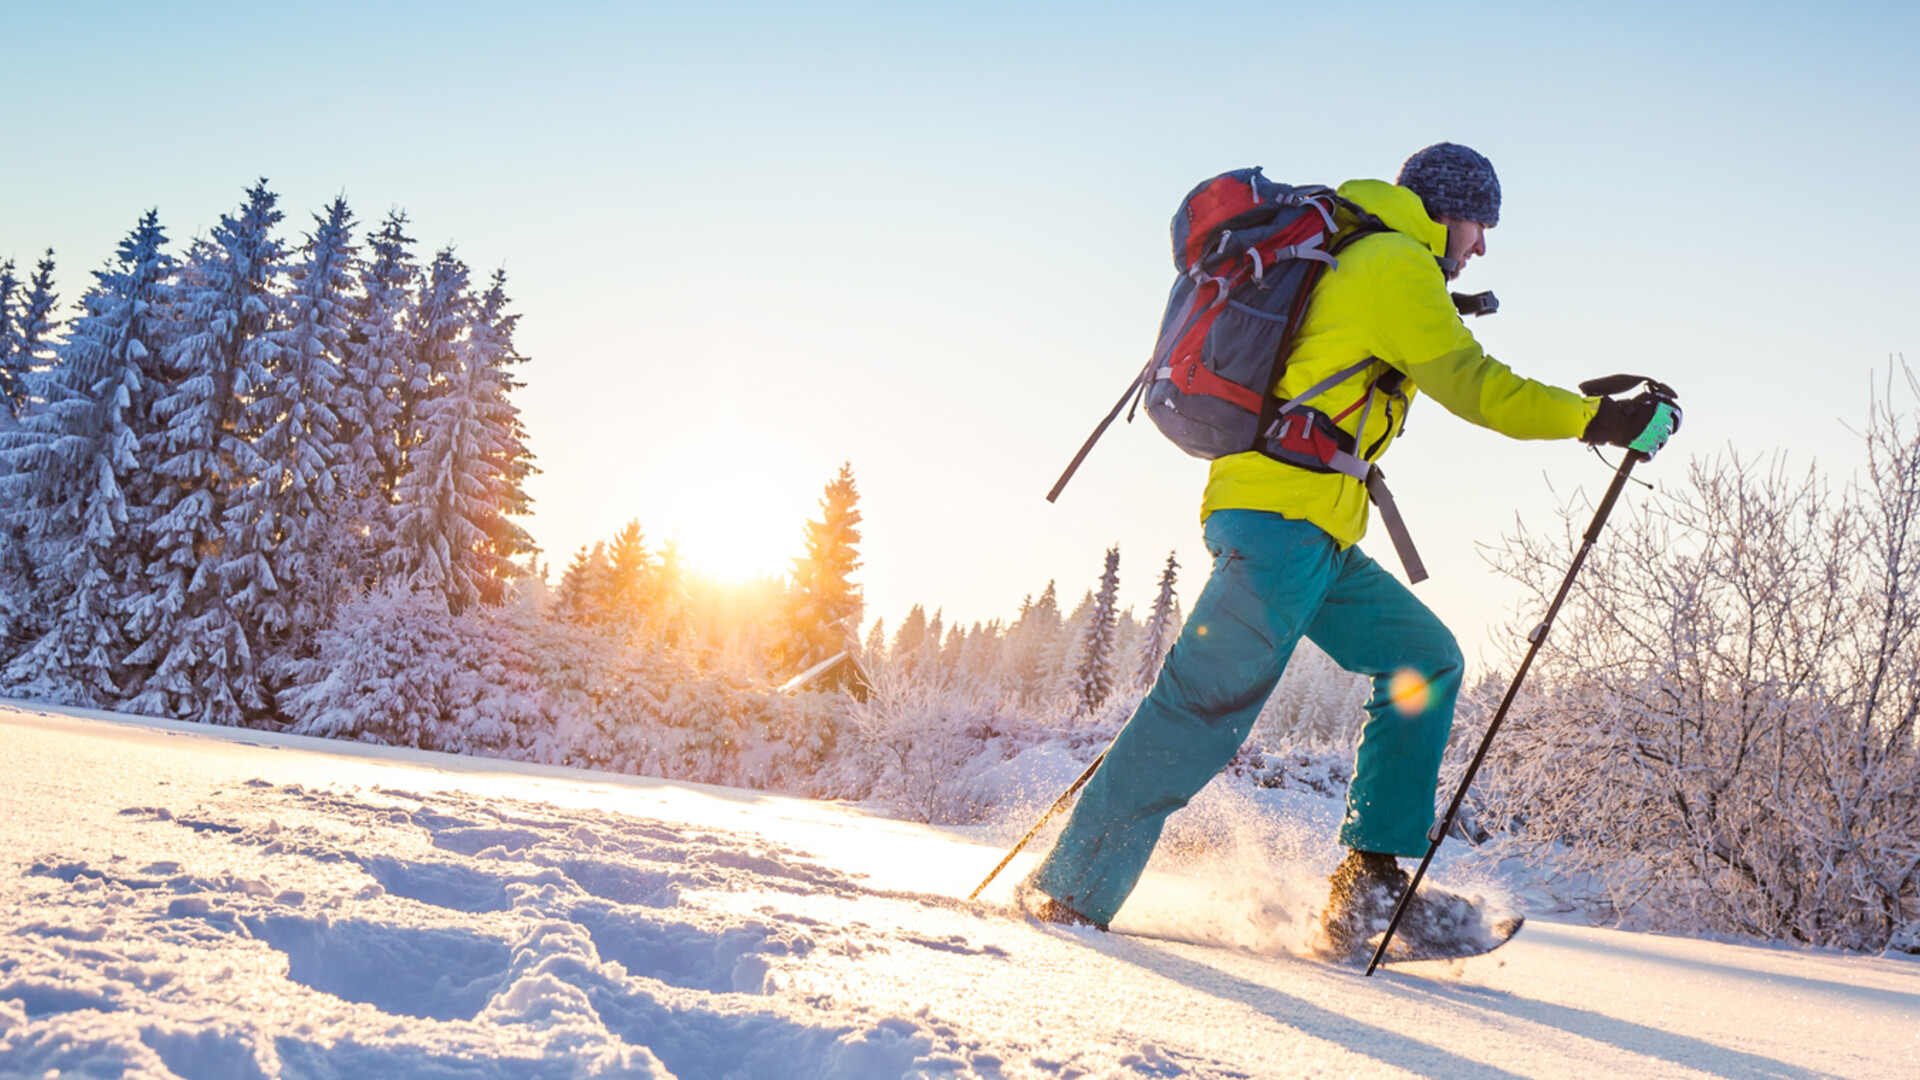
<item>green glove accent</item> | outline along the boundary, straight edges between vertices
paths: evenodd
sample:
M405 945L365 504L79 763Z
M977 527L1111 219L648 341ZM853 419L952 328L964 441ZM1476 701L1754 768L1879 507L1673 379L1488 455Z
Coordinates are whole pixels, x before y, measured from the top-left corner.
M1653 417L1640 434L1628 444L1628 449L1643 453L1649 460L1662 448L1678 428L1682 412L1677 405L1664 401L1657 404Z

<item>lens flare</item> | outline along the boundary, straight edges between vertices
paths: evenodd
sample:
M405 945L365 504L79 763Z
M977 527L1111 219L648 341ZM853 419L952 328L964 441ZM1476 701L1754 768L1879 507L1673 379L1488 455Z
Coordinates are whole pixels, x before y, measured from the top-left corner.
M1393 706L1404 716L1412 716L1426 711L1430 700L1430 686L1427 680L1416 671L1404 668L1395 672L1389 680L1388 697Z

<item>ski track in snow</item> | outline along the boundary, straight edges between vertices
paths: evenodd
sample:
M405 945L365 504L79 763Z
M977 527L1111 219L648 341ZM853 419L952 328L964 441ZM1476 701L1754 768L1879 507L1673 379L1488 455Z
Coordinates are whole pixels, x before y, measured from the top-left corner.
M0 1076L80 1075L233 1080L273 1077L893 1077L1642 1076L1773 1080L1920 1076L1920 961L1708 943L1534 922L1506 950L1475 960L1397 965L1376 976L1293 956L1310 913L1313 871L1213 866L1211 876L1151 874L1112 935L1047 927L963 898L998 852L943 831L780 796L22 706L0 709L6 831L0 859ZM1014 863L989 895L1001 903L1031 858Z

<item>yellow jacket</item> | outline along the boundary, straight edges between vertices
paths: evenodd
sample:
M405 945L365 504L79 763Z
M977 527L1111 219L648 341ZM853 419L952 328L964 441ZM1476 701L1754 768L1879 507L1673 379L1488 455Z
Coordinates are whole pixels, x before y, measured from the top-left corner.
M1370 357L1378 361L1307 403L1333 417L1352 409L1338 424L1350 434L1360 427L1360 403L1374 379L1394 368L1406 376L1401 390L1410 398L1421 389L1456 416L1517 439L1578 438L1596 412L1598 400L1521 377L1484 352L1455 310L1436 257L1446 254L1447 228L1429 218L1416 193L1378 180L1354 180L1341 186L1338 193L1378 217L1394 231L1366 236L1347 246L1316 284L1275 395L1288 399L1344 368ZM1357 542L1367 530L1368 500L1363 483L1341 473L1316 473L1249 452L1214 459L1203 499L1202 520L1218 509L1268 510L1316 524L1344 547ZM1360 454L1373 461L1386 452L1405 420L1405 407L1380 392L1369 409ZM1335 219L1344 229L1354 223L1344 210Z

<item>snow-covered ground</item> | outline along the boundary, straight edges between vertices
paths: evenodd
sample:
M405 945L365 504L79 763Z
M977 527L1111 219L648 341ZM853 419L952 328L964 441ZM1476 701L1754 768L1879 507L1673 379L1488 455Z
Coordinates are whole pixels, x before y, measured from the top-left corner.
M1553 923L1537 914L1507 949L1472 961L1398 964L1373 977L1296 955L1318 867L1287 863L1289 845L1320 852L1325 820L1243 822L1235 828L1272 857L1192 861L1187 874L1151 873L1111 935L1037 925L1000 907L1030 860L1015 863L979 906L961 900L1001 853L962 831L910 825L839 806L742 791L23 706L0 706L0 1076L293 1077L1245 1077L1316 1076L1817 1078L1920 1076L1920 961L1702 942Z

